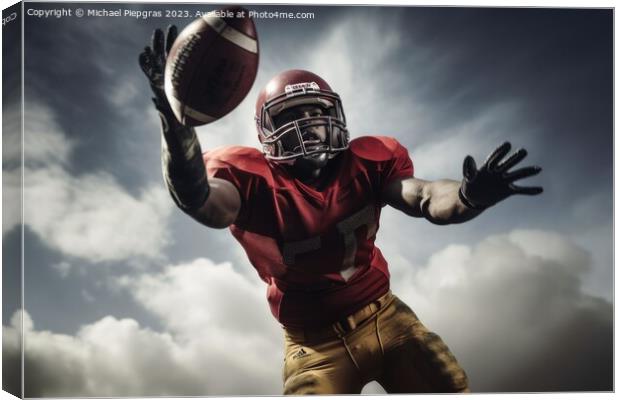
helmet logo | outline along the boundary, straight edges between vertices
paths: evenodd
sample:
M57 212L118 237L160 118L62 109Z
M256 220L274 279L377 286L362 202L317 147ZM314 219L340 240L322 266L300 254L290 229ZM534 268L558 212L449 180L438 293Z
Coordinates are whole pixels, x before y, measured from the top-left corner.
M291 96L294 92L301 91L305 92L306 90L319 91L320 89L319 85L315 82L300 82L302 83L290 84L285 86L285 92L287 96Z

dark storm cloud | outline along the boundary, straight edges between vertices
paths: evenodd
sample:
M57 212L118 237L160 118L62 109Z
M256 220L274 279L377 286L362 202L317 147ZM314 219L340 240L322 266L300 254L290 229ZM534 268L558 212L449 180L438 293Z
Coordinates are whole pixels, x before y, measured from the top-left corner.
M539 180L548 189L545 195L556 206L563 204L568 196L577 197L592 190L605 190L610 197L603 207L611 214L612 138L612 15L610 10L530 9L473 9L409 10L405 18L413 17L409 30L416 45L423 49L431 48L433 60L443 56L448 60L440 72L421 71L419 79L429 76L434 77L426 87L418 85L420 99L433 110L427 131L414 126L415 134L405 141L413 145L417 142L437 139L435 135L448 126L463 123L469 116L481 113L492 104L507 101L518 101L520 121L512 121L511 125L494 127L501 132L487 132L529 148L535 162L543 165L544 171ZM589 189L575 190L574 181ZM561 177L570 176L570 180Z
M604 190L609 196L603 206L611 215L612 143L612 67L612 14L610 10L494 9L454 9L429 13L427 22L433 29L415 29L418 43L425 43L438 53L448 54L452 59L448 67L432 81L435 85L422 98L438 110L432 118L435 129L429 132L441 131L441 124L458 124L469 115L481 112L491 104L507 100L518 101L522 108L520 114L522 121L504 127L499 136L528 147L536 162L543 165L544 171L539 180L548 189L544 196L556 207L563 205L568 197L578 197L590 192ZM584 186L575 188L575 181Z
M142 24L131 20L123 20L124 30L110 18L105 25L86 20L72 19L62 23L55 19L43 19L29 18L25 32L27 46L25 54L26 88L26 103L53 100L50 105L57 116L59 124L68 137L79 139L78 150L69 161L75 171L81 173L96 170L103 170L114 174L129 190L137 190L146 177L143 165L148 159L143 155L154 154L151 160L156 161L158 141L157 125L155 120L150 127L155 140L148 142L140 135L144 130L135 132L135 126L145 120L144 107L140 107L139 111L131 113L136 108L132 105L127 109L132 115L124 115L122 109L108 100L112 90L132 90L131 80L134 76L137 83L142 83L137 62L137 49L144 47L137 39L147 37L149 29ZM143 142L144 151L139 158L135 146L137 141Z
M526 391L613 391L613 372L614 356L612 335L613 329L612 304L598 299L578 296L577 300L586 306L570 307L571 317L546 331L538 331L537 335L558 339L547 341L544 345L540 344L531 348L536 355L535 359L530 360L516 370L514 375L499 380L494 384L486 385L490 390L515 392ZM574 304L575 299L566 299L570 305ZM479 371L480 376L484 376L482 371Z
M13 312L21 307L22 302L21 279L21 270L22 260L20 251L11 251L12 249L19 250L21 246L21 233L18 229L3 235L2 272L2 323L6 324L9 320Z
M425 86L417 84L421 98L434 106L443 119L433 119L441 132L441 124L449 124L464 120L468 115L481 111L484 106L507 99L521 100L527 107L527 118L542 122L545 128L563 128L561 132L548 131L538 139L562 137L565 141L581 138L575 136L584 128L597 132L589 141L598 148L609 143L609 135L603 134L611 128L612 18L611 10L600 10L480 8L445 8L441 9L409 8L402 16L402 33L412 40L411 54L402 54L403 59L415 59L416 50L429 53L429 60L445 58L444 66L440 72L411 70L412 82L422 81L429 76L434 76Z

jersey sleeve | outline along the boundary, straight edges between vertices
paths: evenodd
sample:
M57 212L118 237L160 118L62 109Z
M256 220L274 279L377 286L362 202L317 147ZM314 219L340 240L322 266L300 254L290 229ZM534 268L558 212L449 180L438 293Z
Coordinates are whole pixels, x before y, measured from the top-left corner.
M365 169L367 174L376 190L382 192L386 185L397 179L401 179L413 176L414 169L412 161L406 148L399 143L396 139L384 136L364 136L352 140L350 144L350 148L355 158L361 161L362 168Z
M396 179L401 179L411 177L413 176L414 170L413 163L410 157L407 149L396 140L390 138L392 143L389 143L389 147L392 151L391 157L387 160L384 163L381 176L382 186L384 187Z
M204 153L203 157L209 178L217 178L226 180L235 186L239 193L241 200L241 207L234 225L242 225L249 219L251 211L250 200L260 190L263 170L261 161L262 157L260 153L256 155L257 150L248 148L234 147L225 147Z

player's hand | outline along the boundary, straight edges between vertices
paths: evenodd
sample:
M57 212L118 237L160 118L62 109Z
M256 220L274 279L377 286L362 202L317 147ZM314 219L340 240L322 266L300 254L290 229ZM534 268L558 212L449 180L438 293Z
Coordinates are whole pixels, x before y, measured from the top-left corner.
M543 187L519 186L515 185L514 181L538 174L542 169L537 166L530 166L510 171L509 170L523 160L527 154L526 149L520 149L503 161L504 157L509 153L511 146L509 142L505 142L494 151L478 169L473 158L469 155L464 159L462 184L459 193L460 199L466 206L476 209L484 209L497 203L514 194L535 195L543 192Z
M149 80L152 88L160 91L164 91L164 75L166 59L171 48L177 36L177 29L175 25L170 25L164 38L164 32L160 28L154 30L152 37L152 45L146 47L139 57L139 63L141 68Z

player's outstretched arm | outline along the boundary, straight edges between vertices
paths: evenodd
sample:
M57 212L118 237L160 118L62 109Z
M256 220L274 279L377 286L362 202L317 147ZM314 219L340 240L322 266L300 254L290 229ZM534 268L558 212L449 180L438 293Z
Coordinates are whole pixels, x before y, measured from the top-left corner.
M521 149L503 161L510 150L510 143L505 142L494 151L478 169L472 156L465 157L463 168L463 178L461 182L447 179L432 181L427 181L415 178L407 178L393 182L385 189L384 198L388 204L414 217L423 217L436 224L447 224L464 222L473 218L489 207L515 194L534 195L542 193L542 187L524 187L515 185L514 181L538 174L542 169L537 166L531 166L509 171L513 167L523 160L527 154L526 149Z
M201 223L214 228L223 228L233 223L240 209L240 197L238 191L230 182L215 178L208 179L199 142L194 129L183 125L176 119L166 97L164 89L164 74L166 57L177 35L176 26L169 26L165 39L163 30L157 29L153 32L152 45L146 47L139 57L140 66L148 79L154 96L153 101L160 115L162 128L162 167L165 182L177 206Z

